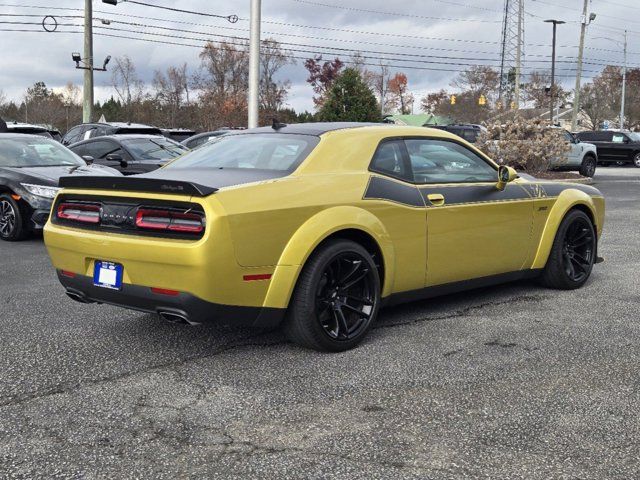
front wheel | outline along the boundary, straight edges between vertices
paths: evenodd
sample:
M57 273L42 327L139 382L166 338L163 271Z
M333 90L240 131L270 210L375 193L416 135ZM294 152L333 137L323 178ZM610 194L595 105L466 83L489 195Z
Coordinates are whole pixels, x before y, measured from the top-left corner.
M559 227L546 265L541 276L542 283L549 287L559 289L575 289L581 287L589 278L595 261L596 249L596 233L590 218L583 212L579 210L572 210L565 217Z
M591 155L586 155L583 160L581 166L579 170L580 175L592 178L595 174L597 163L596 159Z
M317 350L334 352L347 350L359 344L366 335L376 318L380 305L380 282L378 271L370 254L360 245L354 242L342 239L329 241L310 257L300 275L287 314L284 325L284 332L290 340L302 346Z
M28 235L28 231L25 226L23 212L20 208L19 204L8 194L0 194L0 239L6 241L17 241L25 239Z
M640 152L639 152L634 155L633 164L636 166L634 167L640 168Z

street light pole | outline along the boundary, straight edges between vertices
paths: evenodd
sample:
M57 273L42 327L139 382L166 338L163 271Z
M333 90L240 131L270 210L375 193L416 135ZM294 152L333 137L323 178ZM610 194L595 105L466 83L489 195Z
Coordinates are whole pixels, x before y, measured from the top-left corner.
M250 17L250 30L249 73L248 115L248 128L254 128L258 126L259 102L260 61L260 35L261 13L261 0L251 0Z
M84 70L83 99L83 123L91 122L94 99L93 68L93 52L92 29L92 0L85 0L84 25L84 59L87 63L89 68Z
M556 46L556 32L558 24L564 24L564 21L551 19L552 20L545 20L545 23L552 23L553 27L552 48L552 59L551 76L550 99L550 122L552 126L554 122L555 96L555 68Z

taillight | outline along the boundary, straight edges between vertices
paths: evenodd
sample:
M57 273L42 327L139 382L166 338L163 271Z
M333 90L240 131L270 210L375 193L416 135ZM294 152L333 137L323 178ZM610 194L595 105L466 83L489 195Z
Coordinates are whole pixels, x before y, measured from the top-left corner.
M57 217L60 219L84 223L97 224L100 222L100 206L93 204L69 203L62 203L58 206L57 213Z
M143 229L148 229L162 231L166 231L190 233L201 233L204 229L204 219L202 215L198 213L185 213L165 210L142 208L137 210L136 219L136 227Z

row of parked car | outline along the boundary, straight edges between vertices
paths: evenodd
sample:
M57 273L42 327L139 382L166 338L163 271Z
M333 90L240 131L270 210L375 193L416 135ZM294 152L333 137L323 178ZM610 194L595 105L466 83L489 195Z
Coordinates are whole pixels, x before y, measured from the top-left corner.
M21 240L35 230L40 230L47 221L53 200L57 192L60 177L70 175L118 176L145 173L156 169L179 156L231 131L227 129L201 133L183 129L160 129L147 125L128 123L89 123L73 127L63 136L56 130L41 126L15 122L2 123L4 133L0 133L0 240Z

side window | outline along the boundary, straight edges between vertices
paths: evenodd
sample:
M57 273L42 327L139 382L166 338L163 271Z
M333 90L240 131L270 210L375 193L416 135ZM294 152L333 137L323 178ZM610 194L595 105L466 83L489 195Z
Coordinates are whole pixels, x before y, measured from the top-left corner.
M612 142L613 140L613 134L612 132L602 131L603 132L598 132L598 140L609 142Z
M402 140L383 141L377 149L372 160L370 169L379 173L404 180L409 181L413 181L411 174L407 167L404 157L404 146Z
M624 134L618 133L614 133L611 141L614 143L624 143L626 137Z
M100 160L107 156L108 154L113 153L119 148L117 145L107 141L95 141L83 145L84 149L84 155L88 155L92 156L96 160Z
M465 147L454 142L431 139L407 139L405 141L409 154L415 182L422 184L433 183L494 182L497 178L497 172L492 166L479 156Z
M63 144L68 145L69 145L78 141L80 136L81 131L81 127L78 126L73 128L66 133L64 138L63 140Z

